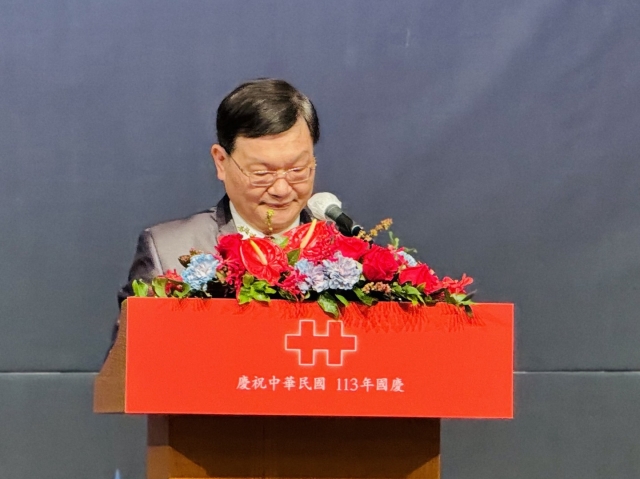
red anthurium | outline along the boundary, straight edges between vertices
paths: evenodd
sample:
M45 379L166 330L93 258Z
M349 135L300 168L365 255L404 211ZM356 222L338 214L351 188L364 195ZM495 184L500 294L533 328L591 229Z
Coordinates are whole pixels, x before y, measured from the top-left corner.
M334 237L338 234L333 225L323 221L314 220L310 223L303 224L285 233L284 236L288 238L288 242L285 248L285 253L296 249L300 250L300 257L316 263L318 263L325 259L332 257L335 252Z
M282 249L270 240L265 238L249 238L241 242L240 249L242 260L248 272L258 279L266 280L269 284L274 285L279 281L281 274L289 269L287 258Z

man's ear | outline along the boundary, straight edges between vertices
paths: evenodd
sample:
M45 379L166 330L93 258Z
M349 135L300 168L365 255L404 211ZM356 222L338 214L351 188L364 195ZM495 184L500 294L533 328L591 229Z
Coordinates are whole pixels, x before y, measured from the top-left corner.
M215 165L217 172L217 176L219 180L224 181L225 179L225 166L227 165L226 156L226 152L222 146L218 144L214 144L211 148L211 155Z

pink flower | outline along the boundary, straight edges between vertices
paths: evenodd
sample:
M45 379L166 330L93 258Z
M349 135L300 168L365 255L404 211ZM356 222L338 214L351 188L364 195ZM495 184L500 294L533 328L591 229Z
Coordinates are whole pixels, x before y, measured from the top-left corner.
M167 281L165 287L165 291L167 295L171 295L175 291L182 291L183 287L181 284L176 284L172 282L173 281L178 282L183 282L183 279L181 275L177 273L176 269L171 270L167 270L164 274L159 276L159 278L165 278L171 281Z
M300 296L303 294L300 289L299 285L305 281L306 275L297 269L294 268L278 285L281 288L289 293L294 296Z
M464 272L460 280L454 280L449 277L444 277L442 280L442 286L448 290L451 294L462 293L466 293L465 289L469 284L473 283L473 278L468 277Z

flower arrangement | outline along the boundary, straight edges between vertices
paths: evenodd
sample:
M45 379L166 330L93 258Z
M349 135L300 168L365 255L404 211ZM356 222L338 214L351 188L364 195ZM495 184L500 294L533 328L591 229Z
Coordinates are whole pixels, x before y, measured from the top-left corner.
M442 302L458 306L471 315L472 295L464 290L474 280L464 274L458 281L449 277L439 278L429 266L415 259L407 248L401 247L398 239L388 230L390 240L385 246L374 243L381 231L389 229L392 222L388 218L368 232L362 232L356 237L348 237L341 234L333 223L315 220L286 232L281 239L250 237L245 239L238 233L221 236L214 252L191 251L188 255L180 257L180 262L185 268L181 273L171 270L155 278L148 284L141 280L132 282L135 296L169 297L186 298L236 297L241 305L255 300L265 302L278 298L294 301L316 301L323 310L336 318L340 316L340 306L355 302L370 306L379 301L405 302L414 305L431 305Z

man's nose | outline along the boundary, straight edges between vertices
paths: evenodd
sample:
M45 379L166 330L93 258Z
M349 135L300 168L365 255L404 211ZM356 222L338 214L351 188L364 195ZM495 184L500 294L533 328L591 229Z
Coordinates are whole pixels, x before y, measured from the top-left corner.
M268 189L268 193L275 197L283 197L287 196L290 192L292 188L284 177L279 177Z

